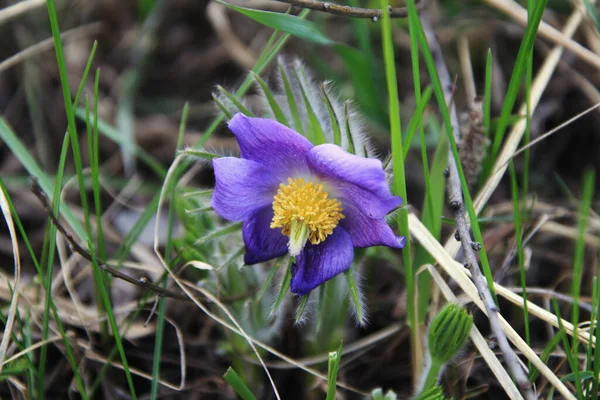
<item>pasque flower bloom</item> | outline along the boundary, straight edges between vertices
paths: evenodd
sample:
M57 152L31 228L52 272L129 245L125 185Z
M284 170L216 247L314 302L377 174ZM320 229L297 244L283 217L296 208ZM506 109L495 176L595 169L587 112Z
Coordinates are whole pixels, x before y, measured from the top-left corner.
M334 144L313 145L303 136L272 119L250 118L238 113L230 120L229 127L238 141L241 158L224 157L213 160L216 182L212 202L215 211L224 218L233 221L243 221L242 233L246 247L245 264L255 264L289 253L296 258L292 270L291 292L302 295L349 268L354 257L354 247L367 247L381 245L397 248L404 247L405 238L396 236L385 220L386 215L401 204L402 200L390 193L381 161L350 154Z

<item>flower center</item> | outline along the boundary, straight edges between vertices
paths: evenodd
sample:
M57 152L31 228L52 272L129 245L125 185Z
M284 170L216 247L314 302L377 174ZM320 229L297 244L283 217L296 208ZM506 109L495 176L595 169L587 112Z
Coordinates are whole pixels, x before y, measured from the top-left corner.
M307 182L303 179L296 179L288 178L288 185L281 183L273 202L274 216L270 228L282 228L282 233L290 238L288 245L291 256L297 256L309 239L314 246L325 240L327 236L331 235L339 220L344 218L340 201L328 198L329 194L323 190L323 185Z

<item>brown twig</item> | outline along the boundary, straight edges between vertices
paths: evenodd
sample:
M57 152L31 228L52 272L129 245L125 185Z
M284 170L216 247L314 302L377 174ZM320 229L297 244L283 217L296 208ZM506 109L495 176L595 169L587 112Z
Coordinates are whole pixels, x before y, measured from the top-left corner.
M497 341L499 347L504 356L505 361L512 375L526 399L535 399L531 386L515 352L510 345L501 327L498 316L499 310L492 297L485 278L480 270L475 251L481 250L481 244L473 241L471 237L463 200L462 188L456 162L451 151L448 158L449 180L448 188L449 192L450 207L454 210L458 236L461 243L466 261L465 265L471 272L473 281L484 304L488 317L491 330ZM452 86L450 76L440 46L433 29L426 16L422 14L421 19L422 24L444 92L445 101L449 103L452 97ZM451 122L454 136L457 144L460 140L460 126L455 105L450 103Z
M191 301L188 297L157 285L148 280L148 278L144 277L138 279L125 274L114 267L99 259L92 256L89 251L84 248L75 240L73 236L60 222L52 210L50 201L39 184L37 178L31 177L31 187L32 191L40 201L49 217L60 233L64 236L72 250L77 253L85 259L91 262L95 260L100 268L115 277L124 281L151 291L161 296L167 297L189 302Z
M320 11L342 16L358 18L370 18L376 21L381 17L381 9L376 9L352 7L333 3L314 0L275 0L277 1L286 3L298 7ZM389 13L391 18L404 18L408 16L408 10L406 7L398 8L393 8L389 7ZM421 0L417 5L418 9L423 8L425 1Z

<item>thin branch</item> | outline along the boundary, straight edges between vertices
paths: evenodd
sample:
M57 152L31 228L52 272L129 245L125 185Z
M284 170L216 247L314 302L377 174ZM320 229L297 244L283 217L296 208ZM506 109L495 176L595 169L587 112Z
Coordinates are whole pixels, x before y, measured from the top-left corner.
M341 5L334 3L326 2L315 0L275 0L277 1L289 4L298 7L320 11L342 16L358 18L370 18L376 21L381 17L381 9L360 8ZM408 10L406 7L396 8L389 7L389 13L391 18L404 18L408 16ZM416 5L419 9L423 8L426 1L422 0Z
M89 251L84 248L76 241L71 233L65 229L53 212L50 201L40 186L36 177L31 177L31 187L32 191L40 201L49 217L60 233L64 236L72 250L88 261L93 262L93 258ZM148 278L144 277L138 279L123 273L114 267L101 260L96 257L96 261L99 267L111 275L132 284L151 291L161 296L167 297L189 302L191 301L188 297L157 285L148 280Z
M466 261L465 265L471 272L474 284L484 304L489 320L491 330L497 341L506 363L510 371L524 395L528 399L535 399L530 383L524 370L520 364L516 354L510 345L501 327L498 316L499 311L490 293L486 280L481 271L474 250L481 247L480 243L473 242L470 234L464 206L461 183L456 162L451 151L448 158L449 180L448 186L450 205L455 212L456 225ZM421 20L443 89L446 102L450 104L451 120L453 132L457 144L460 139L460 127L455 105L451 103L453 86L440 46L433 29L426 16L422 15Z

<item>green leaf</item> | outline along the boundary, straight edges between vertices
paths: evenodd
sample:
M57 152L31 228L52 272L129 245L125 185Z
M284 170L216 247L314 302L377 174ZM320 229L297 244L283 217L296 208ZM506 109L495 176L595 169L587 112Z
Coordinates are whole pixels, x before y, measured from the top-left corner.
M291 85L285 68L281 59L280 59L278 63L278 67L286 94L287 100L294 123L294 127L297 132L304 135L304 129L301 122L298 110Z
M271 269L261 289L255 298L254 301L256 303L260 302L260 301L266 292L270 285L283 260L282 256L281 258L277 259L274 265Z
M326 104L330 119L332 127L334 139L334 144L341 146L341 134L340 125L328 93L326 89L326 83L324 82L321 87L322 94Z
M283 281L276 301L271 312L272 315L277 311L283 300L287 294L291 284L291 267L294 259L290 257L288 264L287 271L286 269L286 274Z
M231 9L240 13L264 25L280 31L288 33L305 40L319 44L326 45L334 45L336 42L322 34L314 23L303 19L293 15L252 9L233 5L220 0L214 0L224 5Z
M199 245L215 239L228 234L238 231L242 226L242 222L238 223L234 223L227 226L223 228L210 233L198 239L194 243L195 245Z
M347 137L348 145L347 151L352 154L356 154L355 147L355 145L353 137L351 130L350 121L350 116L349 103L348 101L344 103L344 110L346 133Z
M353 304L355 310L358 323L362 326L366 325L366 320L365 316L363 312L362 297L359 289L354 278L354 276L350 267L344 273L350 293L350 298Z
M230 120L233 116L225 106L224 104L220 102L217 95L213 93L212 97L214 102L225 116Z
M251 72L251 74L254 79L260 86L268 102L272 112L278 122L287 126L290 126L283 112L279 106L267 84L265 82L257 73Z
M229 367L223 377L233 388L238 395L244 400L256 400L256 398L250 390L246 384L238 374L232 367Z
M254 114L243 105L240 100L238 100L236 96L228 91L224 88L218 84L217 89L217 90L225 96L230 101L236 106L241 113L249 117L254 117Z
M299 302L298 306L296 310L295 319L295 324L298 324L302 319L308 300L310 296L310 291L308 294L301 296Z
M223 157L222 155L205 151L192 149L185 149L187 150L182 150L181 153L187 155L203 159L209 160L213 160L214 158L218 158Z
M310 89L310 84L304 75L300 75L305 71L300 68L294 68L295 77L298 83L305 105L306 110L311 124L312 130L312 136L307 138L316 145L327 143L326 137L322 127L313 109L307 94L307 89ZM304 87L306 83L307 88Z

